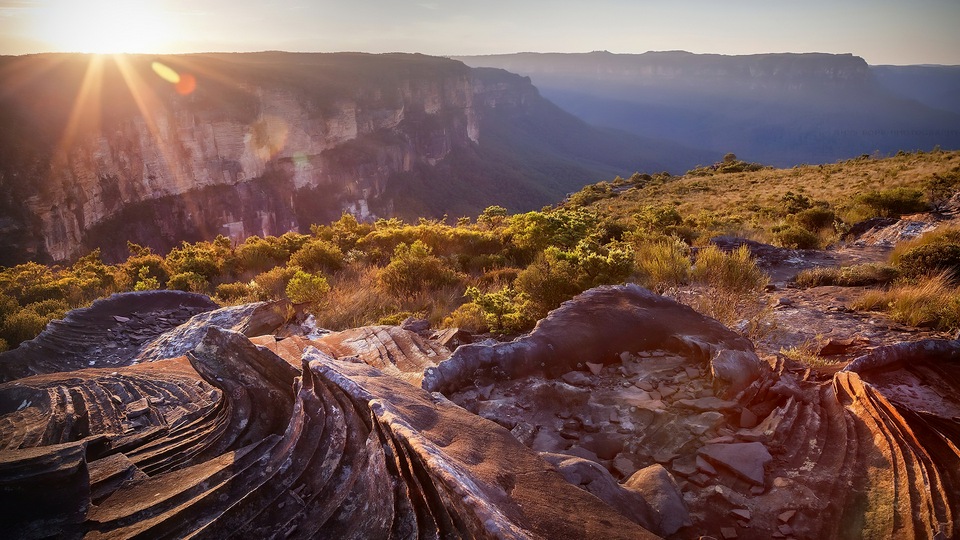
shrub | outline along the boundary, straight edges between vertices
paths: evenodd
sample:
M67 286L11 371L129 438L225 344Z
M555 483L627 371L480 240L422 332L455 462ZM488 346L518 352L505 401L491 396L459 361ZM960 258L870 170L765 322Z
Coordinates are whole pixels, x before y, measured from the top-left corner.
M635 255L635 265L637 270L639 283L648 288L658 293L662 293L669 288L681 285L686 282L691 266L689 255L689 249L683 242L675 241L645 242L636 248Z
M46 317L41 315L30 309L23 309L8 316L4 322L2 329L2 338L7 341L9 347L16 348L20 343L34 338L44 329L47 324L53 317Z
M170 277L167 283L167 288L177 290L199 293L205 293L209 287L209 283L206 277L196 272L181 272Z
M299 268L295 267L285 267L279 266L257 275L253 280L253 286L252 291L258 300L275 300L284 298L287 285L291 278L295 275Z
M136 282L134 286L134 291L143 291L156 290L161 288L159 280L150 273L150 268L147 266L141 266L138 270Z
M891 282L899 276L899 271L894 267L889 265L876 263L863 264L844 267L819 267L802 270L794 280L799 287L806 288L831 285L850 287L884 284Z
M194 244L182 242L181 246L172 250L167 256L165 260L171 274L188 274L199 275L206 281L212 280L218 277L221 271L221 264L213 243L201 242ZM175 287L168 284L168 288L182 290L190 290L179 288L184 284L182 277Z
M458 328L475 333L483 333L489 331L489 327L487 323L487 314L481 307L471 301L462 305L455 310L443 321L442 326L448 328Z
M960 167L942 175L934 174L925 184L925 192L927 200L935 211L939 212L945 210L947 204L960 188Z
M277 266L285 264L291 254L276 237L261 238L253 235L245 240L243 244L237 247L235 253L239 271L264 272Z
M290 258L289 264L300 267L309 272L335 272L342 268L344 261L344 257L343 253L337 245L329 241L318 239L314 239L307 242L297 251Z
M471 304L476 306L482 311L486 325L493 331L499 333L510 333L520 331L532 327L536 320L529 319L526 295L507 287L495 292L487 293L481 293L476 287L468 287L465 296L471 298Z
M941 244L932 243L913 247L898 255L897 266L905 276L912 277L926 276L946 272L955 279L960 278L960 244L947 243Z
M827 207L821 206L816 206L799 212L795 214L794 219L798 226L809 231L818 231L832 226L836 220L836 216L833 210Z
M855 201L870 208L876 216L885 217L898 217L902 215L925 211L928 207L924 200L924 195L919 189L903 187L899 187L878 191L872 191L859 196Z
M944 227L926 233L916 238L898 244L891 254L891 260L906 276L915 277L936 274L946 270L954 273L955 279L960 278L960 228L954 227Z
M240 302L252 298L253 291L249 284L240 282L234 283L226 283L218 285L215 290L215 297L222 303L231 304Z
M763 291L770 280L766 275L757 265L746 246L742 246L736 250L726 253L715 246L711 245L698 250L693 267L690 272L691 280L720 289L738 292Z
M32 303L22 308L26 310L31 310L41 316L50 319L58 319L63 317L71 308L65 301L56 299L49 299L43 301Z
M820 241L817 235L801 227L790 225L792 226L780 227L776 228L773 235L775 244L781 247L792 249L815 249L819 247Z
M583 290L579 283L578 268L556 248L548 248L545 252L541 253L536 260L518 274L515 284L516 289L520 292L526 293L530 299L530 310L528 314L532 319L537 320L543 317L551 310L559 306L562 302L571 298Z
M690 271L691 288L678 291L678 300L692 307L699 312L716 319L724 324L756 339L769 332L774 326L768 321L771 305L764 301L762 294L769 280L767 276L757 267L745 245L730 253L725 253L715 246L708 246L697 251L695 263Z
M312 274L298 269L288 282L285 289L286 296L292 303L297 304L311 303L315 304L321 302L330 290L330 287L325 276L318 274Z
M455 283L459 280L459 276L441 259L433 254L431 249L422 242L418 240L411 245L403 244L398 245L389 264L379 272L378 279L381 285L390 293L399 296L409 296L422 291L437 288Z

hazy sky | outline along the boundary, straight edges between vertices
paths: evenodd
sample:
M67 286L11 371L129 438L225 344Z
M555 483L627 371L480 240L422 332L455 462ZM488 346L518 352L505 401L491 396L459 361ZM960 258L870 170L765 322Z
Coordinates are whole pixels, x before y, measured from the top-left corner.
M522 51L557 52L585 52L597 50L625 53L679 49L701 53L745 54L768 52L808 52L855 53L873 64L960 63L960 0L809 0L795 1L765 0L590 0L487 0L483 2L435 0L325 0L295 1L245 0L0 0L0 55L53 51L177 53L181 52L281 50L300 51L399 51L441 55L508 53Z

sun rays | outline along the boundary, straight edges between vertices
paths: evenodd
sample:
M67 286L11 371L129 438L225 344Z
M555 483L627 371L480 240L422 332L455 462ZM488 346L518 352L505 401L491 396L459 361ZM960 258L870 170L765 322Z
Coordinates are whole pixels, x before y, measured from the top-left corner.
M86 0L82 2L70 0L48 2L38 9L35 24L35 37L53 45L59 50L102 54L113 53L143 53L158 52L169 47L176 39L175 26L166 12L160 9L156 2L130 0L122 2L107 0Z

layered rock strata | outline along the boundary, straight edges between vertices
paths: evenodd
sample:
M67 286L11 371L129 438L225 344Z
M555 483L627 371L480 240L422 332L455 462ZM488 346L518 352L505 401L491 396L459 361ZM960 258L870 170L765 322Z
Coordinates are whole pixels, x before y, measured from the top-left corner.
M153 336L109 368L88 368L64 348L32 348L48 356L36 365L54 365L61 355L69 371L20 377L0 385L0 499L5 533L14 538L75 537L277 537L676 538L956 538L960 508L960 345L954 340L933 340L874 349L831 378L791 364L756 360L749 342L697 313L632 285L591 290L551 313L533 333L514 342L490 346L462 345L451 356L442 346L400 327L371 327L309 340L305 335L282 338L267 304L202 313L178 328ZM101 308L90 313L83 354L95 356L111 338L110 326L93 316L115 317ZM143 294L114 296L112 304L145 304ZM253 327L270 333L248 339ZM169 309L157 296L155 311Z

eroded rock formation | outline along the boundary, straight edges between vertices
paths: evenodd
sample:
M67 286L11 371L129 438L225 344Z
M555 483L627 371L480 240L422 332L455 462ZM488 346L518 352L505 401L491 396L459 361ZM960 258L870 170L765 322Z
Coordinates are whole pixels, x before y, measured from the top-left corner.
M192 296L162 293L121 295L67 319L88 321L80 339L59 332L77 327L56 324L34 344L0 356L5 367L12 357L36 374L7 371L10 381L0 385L0 500L5 534L12 538L77 537L269 537L377 538L448 537L503 538L784 538L956 538L960 503L960 344L935 340L875 349L832 378L756 357L749 342L693 311L634 286L593 289L551 313L531 334L508 344L461 346L453 353L415 333L396 327L372 327L311 339L304 335L282 338L275 306L260 304L214 311ZM168 302L195 302L202 313L170 331L158 325L135 349L112 359L109 367L89 367L115 338L116 311L144 318L169 311ZM79 348L41 346L76 338ZM63 372L49 370L62 360Z

